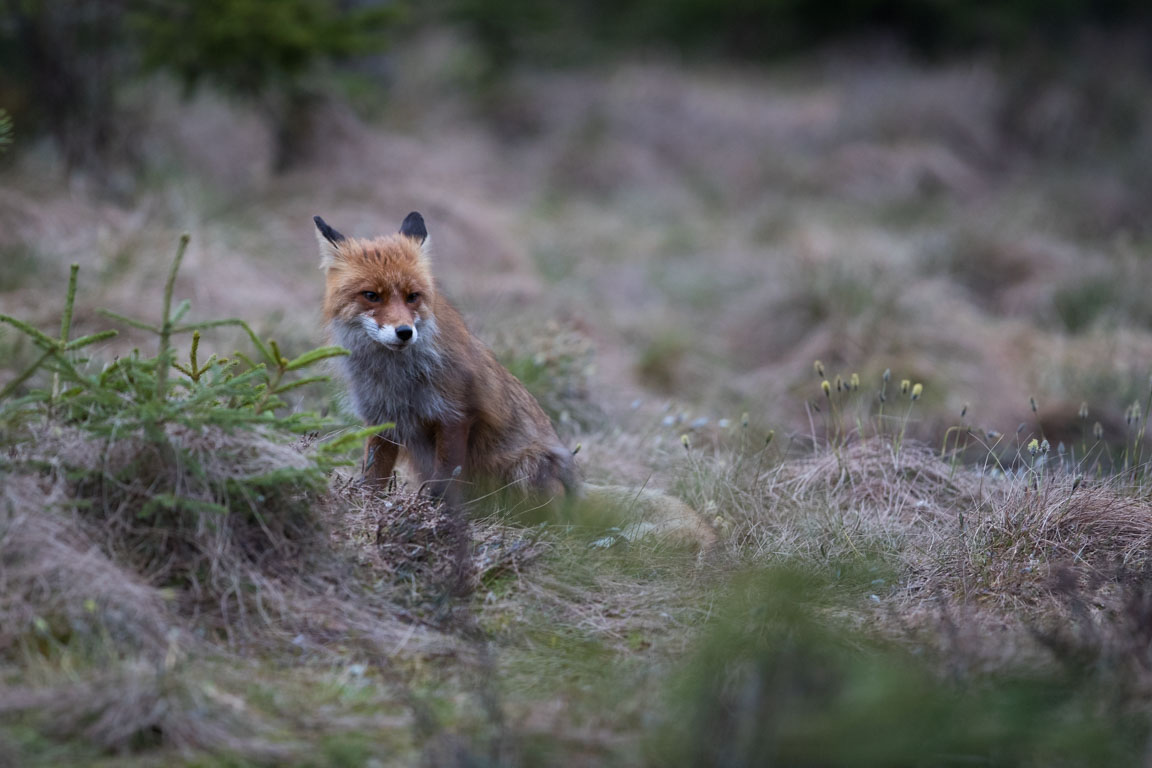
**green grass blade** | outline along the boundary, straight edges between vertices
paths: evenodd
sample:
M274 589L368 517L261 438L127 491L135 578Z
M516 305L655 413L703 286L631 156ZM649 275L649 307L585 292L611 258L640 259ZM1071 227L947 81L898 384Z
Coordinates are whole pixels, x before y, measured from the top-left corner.
M173 328L173 333L186 333L192 331L230 326L245 327L246 323L239 319L233 318L219 320L198 322L181 325Z
M367 427L344 434L319 445L318 450L327 453L339 452L370 437L375 435L383 430L395 427L393 422Z
M70 272L65 305L61 326L61 330L59 339L63 343L67 342L70 332L73 318L74 306L78 280L79 264L73 263L70 267Z
M126 324L132 327L158 334L161 333L161 329L142 321L105 309L98 309L97 312L104 316Z
M178 323L187 313L191 307L191 300L185 299L177 306L172 315L171 323L174 324Z
M350 354L348 350L337 346L326 346L309 351L302 354L290 361L285 367L285 371L292 371L312 364L320 360L334 357L343 356Z
M7 398L38 370L46 360L55 353L52 351L47 351L19 376L8 383L0 393L0 400Z
M272 354L270 350L245 321L235 318L221 320L186 324L173 329L172 333L179 333L228 326L238 327L243 329L260 352L264 359L274 365L279 362Z
M0 322L9 324L31 337L40 346L45 349L54 351L59 349L59 342L46 334L27 323L7 315L0 314Z
M69 342L64 347L64 351L70 351L117 336L119 331L109 329L84 336Z
M318 375L318 376L307 377L276 388L272 394L281 394L306 385L319 382L329 381L330 377Z

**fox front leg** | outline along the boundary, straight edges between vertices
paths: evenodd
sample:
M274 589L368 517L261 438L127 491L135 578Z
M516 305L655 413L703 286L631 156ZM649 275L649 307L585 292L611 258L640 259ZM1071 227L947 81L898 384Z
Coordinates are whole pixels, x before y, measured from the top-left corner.
M362 479L368 485L377 489L385 489L390 480L398 457L399 444L380 435L373 435L366 443Z
M426 483L433 496L443 499L450 508L458 505L461 497L460 476L463 472L467 453L470 424L466 422L447 424L438 430L436 437L436 457L433 477Z
M474 590L473 578L474 572L471 550L470 524L459 506L462 495L460 477L463 473L468 451L468 442L471 424L465 422L444 425L437 431L434 477L428 484L433 494L440 498L451 514L448 515L451 534L454 541L453 566L448 587L454 596L466 596Z

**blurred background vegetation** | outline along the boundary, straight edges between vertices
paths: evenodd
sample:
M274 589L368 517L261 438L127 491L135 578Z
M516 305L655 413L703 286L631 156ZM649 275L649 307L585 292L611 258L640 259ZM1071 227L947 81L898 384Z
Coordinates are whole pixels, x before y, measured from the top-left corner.
M102 163L110 152L131 147L121 91L148 72L172 76L188 92L205 85L259 103L278 127L277 166L291 164L308 129L309 110L353 78L403 77L378 58L394 40L427 28L453 26L467 33L480 48L475 65L481 77L497 77L514 65L573 66L644 52L706 60L761 64L832 44L884 38L930 60L979 50L1014 57L1045 50L1054 56L1089 33L1149 34L1152 11L1142 0L1000 0L976 4L952 0L834 0L817 4L800 0L581 0L574 2L519 0L436 0L420 4L394 0L12 0L0 7L0 99L26 136L51 135L70 167Z
M102 275L131 274L158 221L218 225L222 237L205 252L245 248L252 266L294 242L279 232L311 189L337 207L365 204L355 223L380 229L386 206L447 205L444 278L453 289L468 272L463 243L510 296L548 285L559 309L536 306L523 314L573 331L595 349L578 363L508 344L507 364L543 383L597 372L607 387L680 400L676 423L756 411L802 430L806 416L779 403L820 400L806 371L816 357L844 376L858 371L873 395L885 367L925 381L923 436L936 435L970 401L983 429L1004 432L1031 418L1031 428L1075 441L1099 418L1109 440L1124 442L1123 414L1142 390L1152 319L1140 288L1151 273L1147 200L1152 198L1152 8L1138 0L1003 0L973 4L954 0L618 0L434 0L424 3L371 0L12 0L0 6L0 167L14 196L0 203L1 298L14 302L75 245L51 220L81 221L52 190L84 188L92 225L105 229ZM462 293L481 327L503 298ZM569 403L555 412L587 427L587 408ZM571 368L554 377L536 362L542 354ZM633 301L596 304L624 285ZM1098 410L1087 425L1076 417L1084 400ZM575 317L592 311L611 315L598 325ZM246 227L227 216L247 209ZM722 343L694 344L693 332ZM267 324L285 317L268 306Z
M981 49L1016 51L1021 46L1059 46L1078 36L1087 27L1146 25L1152 16L1146 4L1136 0L1062 0L1050 3L1037 0L1002 0L972 4L957 0L834 0L818 3L801 0L672 0L665 2L646 0L559 2L532 3L527 0L501 0L494 3L460 0L443 6L449 15L473 28L496 66L525 58L537 61L577 61L588 57L644 47L705 59L711 57L729 61L766 62L826 44L878 36L888 37L925 56L939 56Z
M324 64L382 50L387 42L386 32L398 17L398 5L388 3L349 9L325 0L291 0L279 4L250 0L209 0L205 2L152 2L148 0L35 0L8 3L0 13L0 103L8 103L26 132L50 134L70 167L103 162L114 148L128 145L119 99L121 90L145 73L162 72L175 78L187 91L208 84L241 98L258 99L278 126L277 164L287 164L308 121L307 105L318 96L317 70Z

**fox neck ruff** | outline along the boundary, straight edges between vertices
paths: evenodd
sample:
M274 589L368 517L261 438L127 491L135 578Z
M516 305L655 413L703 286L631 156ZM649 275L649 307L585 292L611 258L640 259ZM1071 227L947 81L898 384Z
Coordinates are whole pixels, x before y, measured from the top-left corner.
M352 409L367 424L395 423L391 431L399 443L405 444L421 435L429 423L441 423L462 417L435 385L437 381L442 380L447 363L439 346L439 332L434 317L429 317L421 323L417 340L405 348L392 350L372 338L360 323L345 323L335 319L331 324L330 330L333 341L349 350L349 355L338 359L342 375L347 380Z

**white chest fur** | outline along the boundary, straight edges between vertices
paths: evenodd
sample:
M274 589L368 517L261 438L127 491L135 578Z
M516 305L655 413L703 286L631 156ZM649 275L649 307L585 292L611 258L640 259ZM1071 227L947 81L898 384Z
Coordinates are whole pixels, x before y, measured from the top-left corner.
M350 355L338 359L341 371L348 384L351 404L357 415L367 424L395 423L395 436L403 444L424 433L429 423L445 423L461 416L453 405L447 402L436 385L438 379L444 375L445 362L437 345L438 335L434 320L422 322L418 341L403 349L390 349L371 338L361 326L333 323L331 329L333 341L349 350Z

